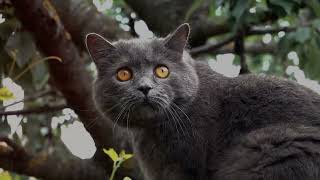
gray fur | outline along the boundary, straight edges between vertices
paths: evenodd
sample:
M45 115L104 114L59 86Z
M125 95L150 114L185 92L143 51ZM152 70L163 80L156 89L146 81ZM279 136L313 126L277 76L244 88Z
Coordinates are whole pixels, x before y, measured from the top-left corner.
M87 36L87 45L90 53L98 69L98 77L95 84L94 91L95 102L103 114L108 117L118 126L130 130L135 155L147 180L230 180L277 180L302 179L313 180L320 179L320 133L319 129L320 115L320 98L318 94L294 82L277 78L253 75L246 75L233 78L228 78L212 71L206 63L194 61L189 55L187 51L183 50L189 33L189 25L182 25L171 35L166 38L157 38L145 40L137 39L116 42L112 45L100 37L92 34ZM123 66L131 68L134 75L133 79L122 83L116 79L116 71ZM154 76L154 68L158 65L166 65L171 72L167 79L161 79ZM145 95L137 89L142 86L152 87L148 95L149 103L144 103Z

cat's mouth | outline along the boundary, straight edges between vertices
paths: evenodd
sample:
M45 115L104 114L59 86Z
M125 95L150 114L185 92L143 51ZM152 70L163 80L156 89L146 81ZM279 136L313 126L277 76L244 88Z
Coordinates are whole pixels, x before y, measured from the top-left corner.
M154 102L152 102L149 98L145 97L147 98L144 98L140 104L140 106L144 108L148 108L148 107L154 110L155 110L156 106L155 106Z
M166 107L165 100L161 99L158 97L149 96L145 96L143 97L137 98L131 107L129 111L129 112L133 114L130 116L146 119L150 119L158 115L160 114L158 113L163 113L163 111Z
M148 105L152 105L152 100L151 102L150 98L147 97L143 98L142 103L143 104Z

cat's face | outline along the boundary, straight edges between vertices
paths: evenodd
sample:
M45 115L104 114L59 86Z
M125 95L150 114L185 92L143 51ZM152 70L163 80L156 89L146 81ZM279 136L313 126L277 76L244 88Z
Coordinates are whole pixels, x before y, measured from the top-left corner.
M189 32L189 26L185 24L181 26L171 35L164 39L153 39L147 40L135 39L127 41L118 41L112 45L100 36L96 34L89 34L86 41L89 52L97 67L98 73L98 77L95 84L94 90L95 101L100 111L109 117L116 123L123 126L134 126L145 127L164 123L162 122L152 122L159 117L165 117L170 114L170 109L177 105L180 108L192 101L196 94L198 87L198 78L192 64L192 59L183 50L185 46Z

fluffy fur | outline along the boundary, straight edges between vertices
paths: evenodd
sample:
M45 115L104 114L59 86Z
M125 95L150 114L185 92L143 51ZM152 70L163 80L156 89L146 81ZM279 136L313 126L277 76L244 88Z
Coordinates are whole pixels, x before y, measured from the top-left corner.
M189 25L183 24L174 33L165 38L157 38L145 40L137 39L116 42L112 44L96 34L89 34L86 41L88 49L98 69L98 76L95 86L95 102L102 113L114 122L114 124L128 130L132 135L132 141L134 153L147 180L283 180L320 180L320 133L319 129L320 117L320 98L318 94L291 81L270 77L251 75L246 75L233 78L227 78L215 72L204 62L194 61L184 49L189 33ZM134 77L128 81L122 82L116 79L116 71L123 67L130 68ZM154 74L154 69L159 65L166 65L170 71L169 77L165 79L157 78ZM146 96L138 89L147 86L150 90Z

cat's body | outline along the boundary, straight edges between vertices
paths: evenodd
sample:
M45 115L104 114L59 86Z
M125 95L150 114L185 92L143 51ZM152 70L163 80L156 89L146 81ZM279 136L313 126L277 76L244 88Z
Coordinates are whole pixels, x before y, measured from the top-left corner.
M184 44L183 39L188 28L184 25L177 30L168 40L164 39L145 41L135 40L131 42L120 42L113 47L109 44L105 45L94 46L98 51L88 46L89 51L98 66L99 77L96 83L95 98L98 106L103 114L110 118L117 124L129 130L132 135L134 153L147 180L277 180L302 179L313 180L320 179L320 117L320 96L312 91L293 82L276 78L251 75L246 75L233 78L228 78L216 73L204 62L196 62L183 50ZM135 76L125 81L118 82L112 76L123 67L130 67L132 72ZM169 68L171 74L164 78L154 78L152 70L160 64ZM123 66L112 60L108 63L96 62L103 57L107 59L131 59ZM151 102L145 103L139 99L144 98L141 87L149 87L147 92ZM113 56L103 54L106 49L110 51L118 50L122 53ZM94 38L89 44L94 44L99 41ZM164 47L171 50L166 54ZM128 96L125 101L121 96ZM171 43L172 39L179 43ZM117 105L118 100L123 104ZM129 102L133 99L134 103ZM178 46L183 44L182 48Z
M187 111L186 114L192 122L196 136L196 138L187 136L187 141L184 151L191 151L186 153L178 147L181 143L174 142L173 136L183 136L181 128L177 125L178 130L173 132L168 139L159 139L163 133L156 130L147 131L142 135L137 132L137 140L133 143L137 154L148 179L173 179L210 179L217 180L216 174L220 169L221 179L240 180L250 180L251 171L257 170L254 179L260 179L271 172L258 168L272 163L276 166L287 163L286 159L290 160L291 156L296 156L297 150L287 153L282 147L277 150L277 145L284 141L288 143L287 148L296 149L289 144L296 140L301 143L301 138L306 137L305 133L318 138L307 137L304 141L320 140L320 129L309 132L311 126L320 126L320 97L313 92L293 82L267 77L248 75L230 79L215 73L204 63L196 63L197 70L201 84L199 94ZM320 170L313 170L320 166L306 167L311 165L298 164L299 168L309 168L311 172L305 174L304 178L299 177L295 179L304 179L309 176L315 180L320 178ZM294 175L289 175L298 169L283 169L283 176L273 179L294 179ZM290 132L290 128L299 129L303 133L296 135ZM184 167L183 173L189 177L180 178L181 174L178 172L180 167ZM298 162L311 152L305 152L301 149L301 159L297 158ZM279 158L261 157L265 153L273 154ZM178 112L180 117L186 120L185 114ZM250 139L259 139L261 144L254 142ZM222 178L231 170L229 177ZM303 127L310 128L304 132ZM190 170L196 166L198 170ZM320 141L317 147L320 151ZM240 151L248 151L246 154ZM189 134L193 131L189 129ZM305 145L309 145L308 141Z

